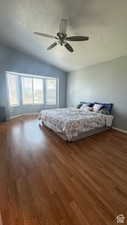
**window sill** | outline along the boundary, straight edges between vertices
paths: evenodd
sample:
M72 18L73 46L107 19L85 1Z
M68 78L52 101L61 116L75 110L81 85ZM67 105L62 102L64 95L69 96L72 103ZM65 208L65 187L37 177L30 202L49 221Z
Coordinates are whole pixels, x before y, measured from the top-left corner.
M10 106L9 108L9 111L13 113L13 112L27 109L33 110L31 109L36 109L40 110L45 109L57 108L60 106L58 105L51 105L37 104L32 105L28 104L24 105L14 106Z

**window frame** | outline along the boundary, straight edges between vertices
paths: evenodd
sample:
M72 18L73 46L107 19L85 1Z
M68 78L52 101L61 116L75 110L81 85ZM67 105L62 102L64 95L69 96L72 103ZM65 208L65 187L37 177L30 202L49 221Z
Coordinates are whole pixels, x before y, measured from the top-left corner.
M16 74L12 74L12 75L17 77L17 81L16 88L17 96L18 104L11 105L10 100L9 86L9 82L8 79L10 75L10 73L9 71L6 75L6 79L7 91L8 103L11 108L15 108L20 106L20 91L18 87L19 87L19 78Z
M42 81L42 87L43 95L43 99L42 103L34 103L35 100L34 99L35 98L33 94L33 106L34 105L44 105L44 94L45 96L44 91L44 79L43 79L36 77L37 78L33 77L34 80L34 78L37 79L41 79ZM33 92L34 94L34 84L33 86ZM33 81L32 83L34 83Z
M38 79L42 80L42 91L44 92L44 78L43 78L36 76L37 77L33 76L22 76L21 74L20 81L21 79L20 83L21 81L21 85L22 99L22 105L25 106L23 105L28 106L26 105L30 106L31 105L31 106L38 105L44 105L44 93L43 94L43 102L41 103L34 103L34 90L33 79ZM24 103L23 102L23 89L22 78L31 78L32 80L32 99L33 103L32 104L30 103L31 104Z
M59 105L59 78L55 76L51 77L53 76L42 76L35 74L30 74L18 73L10 71L6 71L6 81L7 85L8 85L8 76L13 75L17 76L18 78L18 87L19 85L18 95L19 101L18 99L19 105L15 105L15 106L10 105L9 98L9 86L6 87L8 87L7 93L8 97L8 104L10 108L21 107L25 107L25 106L27 107L32 106L32 107L41 105L48 108L56 106L57 108ZM23 98L22 81L22 77L37 79L41 79L43 80L42 84L43 82L43 103L34 103L34 95L32 95L33 100L33 104L24 104L23 102ZM46 104L46 80L50 80L48 79L55 80L56 80L56 104ZM33 87L32 89L32 93L34 93ZM33 85L33 79L32 81L32 87Z
M23 90L22 77L26 78L28 77L22 76L20 78L21 90L21 94L22 96L21 101L22 99L22 104L20 105L25 106L26 106L35 105L31 103L30 104L26 103L23 103ZM32 83L32 103L33 101L33 81ZM30 78L30 77L29 76L29 78Z
M46 105L50 106L51 105L57 105L57 80L56 79L48 78L46 79L45 80L45 101ZM48 88L47 90L47 84L46 84L48 80L55 80L56 82L56 88L55 93L56 91L55 96L56 94L56 99L55 100L56 104L49 104L47 100L47 95L48 97L47 92Z

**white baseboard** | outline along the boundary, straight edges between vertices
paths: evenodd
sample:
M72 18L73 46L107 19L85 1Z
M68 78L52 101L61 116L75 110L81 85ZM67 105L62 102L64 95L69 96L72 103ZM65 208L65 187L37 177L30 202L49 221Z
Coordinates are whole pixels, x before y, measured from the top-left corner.
M127 134L127 130L120 129L115 127L112 127L112 129L116 130L123 133Z
M12 116L8 119L10 120L23 116L28 115L32 115L30 116L34 115L38 115L40 114L35 112L33 113L26 113L20 114L13 116Z
M21 114L20 114L13 116L9 117L9 120L11 120L19 117L23 115Z

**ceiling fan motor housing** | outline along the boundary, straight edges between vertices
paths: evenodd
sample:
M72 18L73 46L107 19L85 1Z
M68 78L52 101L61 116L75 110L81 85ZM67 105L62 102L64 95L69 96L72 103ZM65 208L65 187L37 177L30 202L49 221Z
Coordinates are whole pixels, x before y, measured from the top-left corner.
M66 34L58 32L57 35L60 41L60 44L63 45L65 40L67 36Z

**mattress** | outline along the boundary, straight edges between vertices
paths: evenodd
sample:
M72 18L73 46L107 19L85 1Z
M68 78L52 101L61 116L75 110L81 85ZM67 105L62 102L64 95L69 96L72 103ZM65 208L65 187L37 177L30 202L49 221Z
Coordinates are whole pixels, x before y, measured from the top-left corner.
M72 108L65 108L61 109L45 110L41 111L39 118L41 122L43 124L51 129L64 139L68 141L79 139L78 137L83 136L89 132L89 133L95 131L103 129L103 130L111 127L112 125L113 116L111 115L105 115L100 113L90 112L85 112L84 110Z

